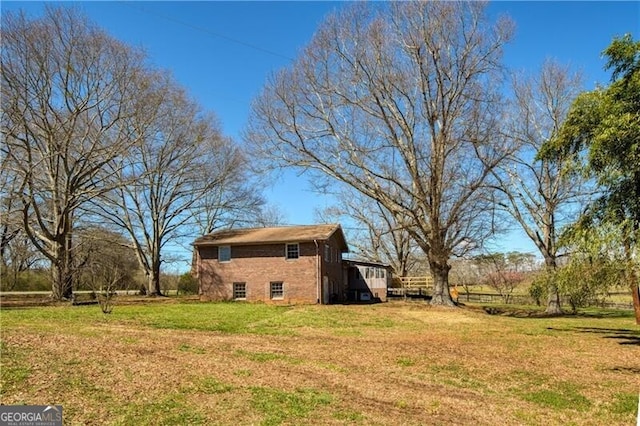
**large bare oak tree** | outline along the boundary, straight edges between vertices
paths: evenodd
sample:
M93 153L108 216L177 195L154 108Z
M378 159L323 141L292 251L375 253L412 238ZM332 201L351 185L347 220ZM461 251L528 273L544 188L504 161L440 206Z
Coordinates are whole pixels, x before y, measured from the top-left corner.
M491 189L487 187L493 170L510 151L499 130L502 103L499 89L502 47L511 38L512 24L507 18L489 22L485 12L485 4L476 2L395 2L387 4L358 4L328 17L294 63L271 78L261 94L254 102L245 140L264 156L283 166L294 166L343 182L376 201L402 220L409 219L408 231L427 256L434 281L433 305L454 305L448 290L449 258L471 246L470 241L480 242L491 234Z
M228 200L226 189L238 188L231 183L243 177L244 158L242 154L231 140L222 136L215 117L205 112L169 77L158 75L149 82L152 95L145 100L146 109L131 120L131 125L135 130L138 142L132 147L131 155L122 158L114 171L120 183L115 189L105 194L93 204L92 211L118 227L128 234L142 269L148 280L148 295L161 295L160 276L163 253L170 242L174 244L187 234L192 238L196 236L188 228L196 228L196 218L204 216L209 220L212 209L230 210L229 204L217 205L220 200Z
M133 140L128 126L123 123L134 113L138 95L138 77L143 71L143 55L106 35L73 9L47 8L42 18L30 20L22 14L3 13L1 33L1 83L2 135L3 173L11 173L19 184L13 196L19 201L24 230L38 250L51 262L53 277L53 295L55 299L69 298L72 294L74 270L72 237L78 206L109 189L112 182L109 175L104 173L105 165L126 154Z

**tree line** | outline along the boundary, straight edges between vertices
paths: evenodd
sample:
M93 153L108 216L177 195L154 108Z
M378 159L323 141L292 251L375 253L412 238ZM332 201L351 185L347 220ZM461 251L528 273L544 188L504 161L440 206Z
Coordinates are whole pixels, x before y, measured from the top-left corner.
M640 45L629 36L617 38L604 52L613 77L609 86L584 93L580 75L561 63L546 61L537 72L518 73L506 70L501 53L513 37L514 23L507 17L489 20L484 2L395 2L387 4L352 4L326 17L309 44L289 66L272 75L253 103L242 147L222 135L215 117L203 111L167 73L149 66L143 53L111 38L73 10L48 8L44 18L31 21L22 15L2 15L3 248L21 232L52 265L55 298L69 297L78 260L74 258L73 236L87 224L107 224L122 232L148 278L148 292L159 293L159 272L163 249L195 226L204 233L221 226L269 219L246 166L248 157L268 170L285 166L309 173L318 191L338 193L339 206L325 216L348 216L366 224L371 257L384 251L402 274L418 252L425 257L434 280L433 304L454 306L449 291L450 260L475 253L515 222L537 247L546 266L546 312L561 313L558 268L560 256L591 263L596 258L615 259L624 269L622 276L631 289L640 322L638 286L640 170L638 165Z

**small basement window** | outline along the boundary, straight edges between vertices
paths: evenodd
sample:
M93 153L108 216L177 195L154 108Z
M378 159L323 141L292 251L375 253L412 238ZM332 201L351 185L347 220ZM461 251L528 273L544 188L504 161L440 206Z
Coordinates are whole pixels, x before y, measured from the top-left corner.
M284 295L284 291L283 284L282 282L271 282L270 285L270 298L273 299L282 299Z
M236 300L246 300L246 283L242 282L235 282L237 283L233 283L233 299Z
M297 243L289 243L291 244L286 244L286 259L298 259L299 257L299 244Z
M231 259L231 247L229 246L219 246L218 249L218 261L221 262L229 262Z

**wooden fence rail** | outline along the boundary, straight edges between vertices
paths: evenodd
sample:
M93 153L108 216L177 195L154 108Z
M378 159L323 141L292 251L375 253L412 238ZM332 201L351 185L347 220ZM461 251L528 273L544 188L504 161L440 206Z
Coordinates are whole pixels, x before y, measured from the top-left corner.
M49 296L53 293L50 291L0 291L0 298L4 297L17 296ZM115 290L116 295L139 295L139 289L134 290L132 289L128 290ZM74 290L73 294L80 294L87 295L93 293L98 293L98 291L88 290ZM163 294L168 295L173 295L177 294L177 290L163 290Z
M535 304L534 300L531 296L524 294L513 294L509 295L508 302L506 302L504 297L497 293L475 292L466 292L458 286L458 301L462 302L498 304L507 303L512 304L531 305ZM430 299L433 290L432 286L422 286L414 284L413 286L395 287L388 288L387 295L388 299L401 298L411 298ZM613 301L605 301L592 305L603 308L629 310L633 309L633 304L631 301L627 302ZM569 306L569 300L562 300L563 306ZM626 293L613 293L610 295L626 295Z
M416 277L393 277L393 288L403 288L407 289L414 288L420 288L431 289L433 286L433 280L431 276L420 276Z

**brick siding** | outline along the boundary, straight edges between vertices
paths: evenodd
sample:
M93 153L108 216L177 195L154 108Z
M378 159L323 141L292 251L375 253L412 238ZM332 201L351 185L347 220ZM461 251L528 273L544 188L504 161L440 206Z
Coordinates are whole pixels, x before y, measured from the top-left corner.
M231 260L227 262L218 262L218 248L214 246L199 246L197 256L197 274L200 284L200 295L202 300L233 300L233 283L238 282L246 283L246 301L289 304L306 303L318 303L320 297L322 303L328 303L327 296L317 287L325 275L330 287L327 293L335 295L340 301L344 297L346 285L343 281L342 263L339 256L335 257L339 250L337 238L327 241L318 241L318 249L314 242L299 242L299 259L286 259L285 254L286 244L276 244L231 245ZM283 299L270 299L270 282L282 282L284 290ZM324 262L325 244L329 244L333 256L330 262Z

